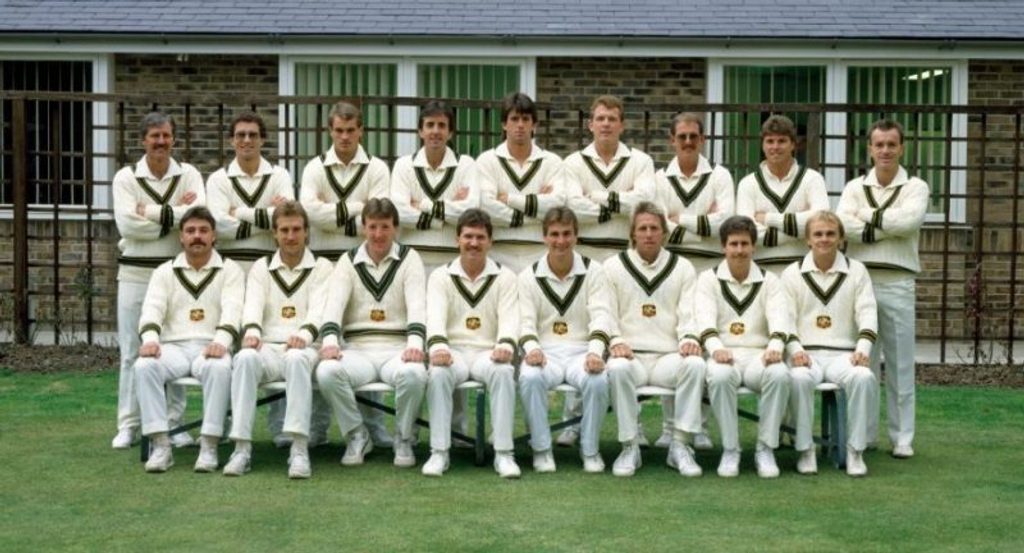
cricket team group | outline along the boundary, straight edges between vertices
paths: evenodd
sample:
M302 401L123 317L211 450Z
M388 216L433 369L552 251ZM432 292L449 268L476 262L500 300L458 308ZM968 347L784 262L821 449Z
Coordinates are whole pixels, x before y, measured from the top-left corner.
M334 147L308 161L296 188L289 172L262 157L267 128L257 112L240 112L229 127L235 158L204 181L195 167L172 158L176 130L171 116L149 112L139 125L144 157L115 174L113 196L119 242L118 329L121 354L116 449L129 448L143 433L153 445L144 470L164 473L174 464L174 448L195 444L187 432L168 434L184 416L185 392L173 381L190 375L202 383L202 421L194 470L240 477L251 469L256 405L264 383L283 381L287 399L273 403L267 419L275 445L288 449L288 477L311 477L310 448L327 443L327 429L336 421L345 445L341 465L359 465L374 447L392 448L396 467L415 467L421 438L415 420L429 411L429 456L421 466L423 475L442 477L466 427L466 397L459 385L473 379L486 388L495 471L503 478L520 477L513 438L517 395L528 431L534 472L555 472L554 445L578 446L584 472L605 472L599 437L610 405L622 450L610 467L614 476L631 477L641 466L644 435L636 389L650 384L675 391L662 399L662 432L654 445L667 448L667 464L687 478L703 474L693 449L713 447L707 433L709 415L718 426L722 452L717 474L736 477L741 464L736 395L742 386L758 394L758 426L753 461L760 478L777 478L781 424L791 424L799 474L818 472L813 430L816 385L826 381L842 387L848 400L846 473L865 476L864 450L879 446L879 364L884 356L889 440L894 458L913 456L914 412L915 276L919 270L918 237L929 199L929 186L902 168L903 130L895 121L878 120L867 137L873 169L846 184L835 210L831 209L823 175L798 163L796 127L780 114L765 119L761 134L764 161L735 185L729 171L704 157L704 114L678 113L667 126L675 157L657 172L650 156L619 141L625 127L623 103L611 95L593 100L588 125L594 141L563 159L533 142L539 112L530 97L516 92L502 99L503 143L474 159L450 148L455 114L441 101L426 102L417 124L422 147L389 166L362 148L363 122L360 108L342 101L332 107L327 122ZM394 387L394 431L389 433L381 413L356 401L360 388L379 381ZM549 426L550 391L564 382L578 390L566 400L564 419L582 418L553 439ZM227 437L235 449L222 466L217 445Z

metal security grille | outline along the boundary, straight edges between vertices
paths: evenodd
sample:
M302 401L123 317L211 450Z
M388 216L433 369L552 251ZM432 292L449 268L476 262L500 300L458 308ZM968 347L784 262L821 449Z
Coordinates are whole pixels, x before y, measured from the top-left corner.
M37 204L83 205L87 203L85 181L85 134L91 120L91 102L67 101L32 100L26 107L27 151L36 154L49 151L60 151L59 162L45 156L36 156L27 168L28 203ZM0 71L3 91L92 92L92 63L87 61L22 61L0 60ZM3 157L0 174L0 204L13 204L12 111L11 100L3 99L0 116L3 132L0 142Z

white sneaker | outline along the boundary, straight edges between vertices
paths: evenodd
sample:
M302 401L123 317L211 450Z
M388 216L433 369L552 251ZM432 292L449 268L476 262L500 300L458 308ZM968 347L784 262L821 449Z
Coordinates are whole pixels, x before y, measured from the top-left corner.
M545 451L535 452L533 458L533 467L535 472L542 473L552 473L556 472L556 466L551 449Z
M861 477L866 476L868 471L863 459L862 452L852 449L848 449L847 452L846 467L846 471L849 476L856 477Z
M817 474L817 457L815 448L811 448L800 453L800 457L797 463L797 469L798 473L808 475Z
M711 450L714 446L712 441L709 435L705 432L701 432L694 435L693 440L693 447L698 450Z
M181 448L192 447L196 445L196 442L188 432L182 432L170 436L170 440L174 448Z
M169 444L161 446L154 446L150 454L149 458L145 464L145 471L152 473L162 473L167 471L174 463L172 450Z
M241 476L250 471L251 459L250 454L236 451L231 454L231 455L222 472L226 476Z
M640 447L648 448L650 444L645 434L642 423L638 422L637 429L636 444Z
M371 452L374 445L365 427L360 427L349 434L346 450L341 460L341 465L351 466L363 464L365 455Z
M578 431L573 427L567 427L557 437L555 441L556 445L563 447L573 447L576 443L579 437Z
M308 455L298 454L290 456L289 462L288 477L291 479L309 479L311 476L311 467Z
M199 454L194 466L194 472L201 473L211 473L217 470L219 463L217 447L204 447L206 446L200 448Z
M738 450L724 450L718 467L717 472L720 477L735 477L739 475L740 453Z
M671 448L671 444L673 443L673 431L670 429L664 429L663 431L653 445L657 448Z
M755 464L759 478L777 478L780 472L777 465L772 449L765 447L763 448L758 448L755 454Z
M494 463L494 467L499 476L503 478L519 478L521 475L521 470L516 462L512 453L505 452L503 453L496 453Z
M914 452L912 446L908 445L894 445L891 455L897 459L908 459L914 456Z
M693 451L689 446L676 441L672 441L669 447L669 453L667 457L667 465L672 468L677 469L682 476L689 477L698 477L702 475L702 469L696 462L693 455Z
M586 456L582 456L583 466L584 472L596 474L597 473L603 473L605 468L605 464L601 456L599 455Z
M636 470L642 466L642 460L638 443L627 444L623 446L622 451L613 464L612 472L615 476L626 477L633 476Z
M394 458L393 462L394 466L404 468L414 467L416 463L415 455L410 441L399 439L394 442Z
M130 427L120 429L112 440L111 445L112 449L128 449L139 440L139 432L137 427Z
M434 451L428 460L423 466L421 470L422 474L426 476L440 477L449 469L449 453L446 451Z

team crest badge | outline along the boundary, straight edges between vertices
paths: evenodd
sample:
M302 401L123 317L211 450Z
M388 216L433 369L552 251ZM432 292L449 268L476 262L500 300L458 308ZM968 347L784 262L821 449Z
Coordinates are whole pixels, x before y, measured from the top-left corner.
M296 317L297 313L295 306L283 306L281 309L281 314L282 318L286 319L290 319Z
M198 322L203 321L205 317L205 313L203 309L200 308L190 309L189 319L194 322Z
M481 321L479 317L468 317L465 322L466 328L470 330L478 330L481 326Z
M370 312L370 319L375 322L384 321L386 317L384 309L372 309Z
M816 319L816 327L823 329L829 329L832 325L832 321L830 316L826 315L819 315Z
M652 304L643 304L641 311L643 316L648 318L657 316L657 312L656 305Z
M738 336L744 334L745 330L745 326L743 322L732 322L729 327L729 332L734 335Z
M554 334L559 335L564 335L568 333L568 323L561 321L557 321L553 323L553 329Z

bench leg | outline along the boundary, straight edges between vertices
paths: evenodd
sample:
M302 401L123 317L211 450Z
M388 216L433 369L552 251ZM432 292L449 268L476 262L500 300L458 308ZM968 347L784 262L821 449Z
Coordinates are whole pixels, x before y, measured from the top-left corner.
M846 469L847 430L846 426L847 422L847 403L845 391L841 389L836 392L836 403L834 427L834 439L836 443L836 453L835 464L837 468L842 470Z
M486 402L486 393L485 389L478 389L476 392L476 424L474 445L475 453L475 465L480 466L485 465L486 459L486 429L485 424Z
M150 451L150 440L148 436L142 435L140 443L140 461L143 463L147 462L149 457Z

